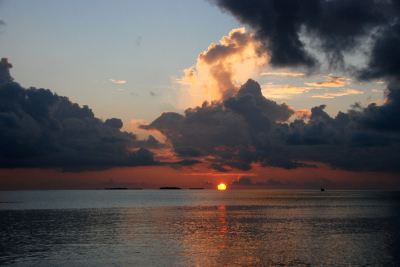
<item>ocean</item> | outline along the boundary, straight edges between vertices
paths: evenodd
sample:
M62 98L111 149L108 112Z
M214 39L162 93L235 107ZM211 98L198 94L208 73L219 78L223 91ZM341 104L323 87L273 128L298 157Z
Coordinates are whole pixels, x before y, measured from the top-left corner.
M328 190L324 192L297 190L229 190L222 192L211 190L56 190L52 191L0 191L0 265L5 266L400 266L400 193L375 191L344 191Z

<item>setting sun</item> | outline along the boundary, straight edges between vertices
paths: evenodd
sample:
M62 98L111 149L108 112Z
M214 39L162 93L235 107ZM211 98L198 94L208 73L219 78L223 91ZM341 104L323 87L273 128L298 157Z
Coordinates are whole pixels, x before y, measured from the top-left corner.
M222 183L221 183L219 184L218 184L217 188L218 190L223 191L227 189L227 188L226 184Z

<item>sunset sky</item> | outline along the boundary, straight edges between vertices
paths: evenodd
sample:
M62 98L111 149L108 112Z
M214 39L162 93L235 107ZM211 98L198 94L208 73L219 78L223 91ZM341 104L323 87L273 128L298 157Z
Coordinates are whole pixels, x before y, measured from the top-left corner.
M272 1L232 1L226 0L116 1L2 0L0 4L0 56L9 60L2 60L0 70L0 189L97 188L116 186L151 188L171 186L215 188L222 181L234 188L400 188L398 159L400 154L400 24L397 17L400 12L400 3L387 1L295 1L291 5ZM30 87L48 89L52 91L35 90Z

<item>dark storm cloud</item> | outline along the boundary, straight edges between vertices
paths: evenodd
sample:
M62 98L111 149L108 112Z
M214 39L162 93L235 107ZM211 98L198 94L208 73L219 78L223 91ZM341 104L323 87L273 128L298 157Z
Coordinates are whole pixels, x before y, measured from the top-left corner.
M362 80L383 79L387 82L387 100L383 105L371 104L365 108L355 104L347 113L341 112L335 117L328 116L323 105L312 108L309 120L286 121L294 113L286 104L280 105L263 97L259 86L256 82L249 80L236 95L226 98L223 102L204 105L198 108L187 110L184 116L172 113L163 115L147 127L158 129L168 137L178 154L195 157L200 156L205 157L210 162L210 166L221 171L228 171L232 168L249 169L252 163L289 169L313 165L307 162L323 162L337 168L368 171L400 171L400 167L397 163L400 148L400 1L380 0L312 0L308 1L292 0L252 0L246 1L214 0L221 8L231 13L243 23L250 26L271 56L271 66L288 67L304 66L311 69L320 63L311 55L323 52L332 67L345 67L346 56L356 51L364 51L365 46L369 44L370 51L364 54L367 64L363 66L358 66L357 77ZM312 45L305 46L301 38L308 38Z
M10 68L12 68L12 64L9 63L7 58L2 58L0 62L0 85L13 81L13 79L10 74Z
M319 63L311 54L323 52L332 67L344 67L346 53L353 53L357 51L364 51L363 55L367 62L366 66L357 66L358 78L365 80L381 78L386 79L396 79L396 84L400 79L400 0L310 0L306 1L298 0L252 0L246 1L224 0L212 0L222 9L232 14L243 23L250 26L256 33L257 37L263 42L265 47L271 53L271 65L290 67L301 65L308 67L312 67ZM306 38L311 42L311 46L306 46L302 39Z
M122 128L123 124L123 123L120 119L114 118L110 118L112 119L108 119L103 123L106 125L113 128L120 129Z
M224 102L214 103L210 104L206 102L200 107L186 110L184 116L176 113L164 113L144 129L156 129L162 132L171 142L177 154L184 157L197 157L210 155L215 156L212 161L211 166L216 169L223 171L227 170L224 166L232 167L245 170L250 169L250 163L255 160L255 155L251 151L253 144L254 136L261 134L267 134L276 121L284 121L288 119L293 112L286 104L279 105L272 101L266 99L262 96L260 86L255 82L250 80L244 85L243 85L236 96L229 98Z
M376 78L391 78L395 77L400 78L400 53L399 49L400 45L400 14L397 21L392 25L386 28L379 33L379 37L375 43L372 48L371 55L369 62L366 68L361 71L360 75L361 79L365 79L366 80Z
M391 31L392 23L398 23L399 10L398 1L382 0L310 0L306 1L298 0L252 0L246 1L224 0L213 0L218 6L232 14L243 23L248 25L256 31L257 36L271 53L271 64L277 66L292 66L301 65L312 67L318 63L307 49L301 37L307 36L325 53L331 64L335 65L343 63L343 53L358 47L365 37L371 37L375 31L387 30ZM379 42L384 36L378 36L375 40Z
M360 116L359 120L364 127L378 130L382 130L396 132L400 130L400 80L396 79L390 79L387 89L387 97L386 102L383 106L379 106L373 103L368 106Z
M216 102L210 104L206 102L200 107L186 110L184 115L171 112L163 114L149 125L143 127L146 129L156 129L162 132L171 142L175 151L179 156L186 157L190 157L213 156L209 166L220 171L226 171L230 168L235 168L246 170L251 168L250 164L256 160L256 156L253 150L253 146L258 145L254 142L258 136L267 135L272 131L278 121L286 121L294 112L285 104L280 105L273 101L271 101L262 96L260 86L256 82L249 80L246 84L242 86L236 96L231 97L223 102ZM287 165L287 161L276 159L273 165Z
M400 152L400 139L399 116L391 116L400 111L397 100L391 100L381 106L372 104L364 108L356 105L346 113L341 112L335 117L331 117L324 111L325 105L318 106L311 109L311 115L308 121L298 120L288 123L287 119L294 113L285 103L280 105L263 97L259 85L250 79L239 91L236 95L221 102L210 104L205 103L200 107L186 110L185 115L174 113L165 113L145 128L159 130L168 138L177 153L183 157L202 157L213 168L220 171L228 171L233 168L245 170L250 169L252 163L289 169L301 167L314 167L313 163L306 162L322 162L337 168L353 170L370 171L400 171L398 156ZM398 96L390 96L389 99L398 99ZM391 93L399 91L393 89Z
M269 100L262 96L261 89L258 83L252 80L248 80L248 81L245 85L241 87L236 96L230 98L225 101L225 106L231 109L237 113L242 114L246 118L247 122L250 122L254 128L260 127L264 126L265 122L270 121L274 122L277 121L286 121L294 112L285 104L280 104L280 105L273 101Z
M373 104L365 108L357 107L350 110L346 113L341 112L334 118L330 117L324 110L325 106L321 106L313 108L311 117L308 123L298 120L289 124L282 133L283 144L282 149L288 158L304 161L314 161L327 163L335 167L354 170L389 171L399 171L400 167L397 164L397 158L400 151L400 137L399 132L389 131L381 127L376 127L369 122L366 122L366 118L371 118L371 112L376 113L387 108L386 104L380 107ZM378 108L372 112L371 107Z
M4 58L0 65L0 168L20 167L61 168L66 170L98 169L119 166L132 166L157 164L153 157L153 153L143 147L157 147L161 145L152 136L145 140L138 140L135 135L120 130L123 125L121 120L114 118L103 121L95 117L92 111L86 106L81 107L77 104L70 102L68 98L59 96L46 89L23 88L17 83L13 82L9 72L10 65Z
M200 107L186 110L185 115L174 113L165 113L147 127L159 130L166 135L177 153L183 156L205 158L213 168L222 171L228 171L232 168L249 169L254 162L267 166L294 168L312 165L304 162L322 162L338 168L369 171L400 171L400 167L397 163L400 150L400 1L380 0L311 0L307 1L293 0L252 0L246 1L224 0L213 0L217 5L251 27L270 55L272 66L287 67L303 66L311 69L320 63L313 55L323 53L332 67L340 67L346 70L346 57L350 54L356 52L365 57L366 66L357 66L356 77L361 80L382 79L387 83L386 102L381 106L373 103L366 107L355 105L347 113L341 112L335 117L328 116L323 105L312 108L310 119L304 120L286 121L294 113L286 104L280 105L263 97L258 84L250 80L235 95L227 97L223 102L204 104ZM302 41L307 40L308 46Z
M219 104L211 104L205 103L200 107L186 110L184 115L172 112L164 113L149 125L144 127L146 129L157 129L167 136L173 143L174 148L177 153L182 156L199 156L208 154L215 150L218 146L234 149L243 146L248 147L250 138L244 119L240 118L232 111L224 109L223 105Z

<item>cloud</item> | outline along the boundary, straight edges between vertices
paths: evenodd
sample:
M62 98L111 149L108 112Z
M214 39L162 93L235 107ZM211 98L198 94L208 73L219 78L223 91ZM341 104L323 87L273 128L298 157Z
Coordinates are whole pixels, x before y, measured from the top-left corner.
M272 67L287 68L302 67L311 72L327 61L330 68L339 69L361 81L369 81L375 79L386 84L385 101L382 105L372 103L365 107L356 104L347 112L339 112L337 116L331 118L324 110L325 106L321 105L311 109L311 115L307 122L303 120L296 120L290 123L280 123L270 124L268 130L252 136L255 162L266 164L287 163L287 167L294 166L290 163L309 162L323 162L338 168L358 170L400 171L396 165L396 156L400 151L400 49L400 1L319 0L303 1L281 0L251 0L247 1L213 0L219 7L236 17L239 21L253 30L256 39L260 41L270 57L269 63ZM305 87L324 88L338 88L348 86L349 81L343 77L329 76L326 81L305 83ZM329 98L352 94L361 94L360 90L344 89L337 92L315 95L319 97ZM297 88L287 90L291 93L298 93L303 91Z
M186 93L183 97L181 105L186 107L200 105L205 101L223 100L235 94L241 84L245 82L248 78L258 74L268 61L268 55L262 48L261 43L255 39L253 34L249 33L243 28L238 28L232 30L228 35L223 37L218 43L212 43L207 50L199 54L195 65L184 70L184 75L176 81Z
M341 87L345 86L349 83L350 79L346 77L344 77L328 75L327 77L326 75L326 81L317 82L313 82L305 83L306 86L319 87Z
M384 105L380 106L374 103L367 106L364 111L361 115L360 119L365 126L380 130L392 131L396 132L396 131L400 130L400 79L393 78L388 81L387 96Z
M303 94L309 92L313 90L318 90L324 88L330 88L343 87L349 84L351 80L350 78L346 77L327 75L325 81L315 82L307 82L302 86L287 84L275 84L271 82L266 83L262 85L263 90L263 94L268 98L277 99L289 99L294 96ZM329 94L318 94L311 97L318 98L332 98L345 95L352 94L361 94L362 92L358 90L354 89L347 89L340 92ZM290 72L282 74L283 77L301 77L296 75L302 73L295 73L295 76L291 76ZM280 76L280 74L282 73L278 72Z
M400 1L384 1L368 0L364 1L352 0L345 1L339 0L313 0L304 2L287 0L280 1L272 0L252 0L243 2L228 0L214 0L213 2L223 10L229 12L244 24L249 26L255 33L255 38L260 41L270 57L270 64L275 67L306 67L309 71L315 69L322 61L328 61L331 68L339 68L354 75L359 79L367 81L373 79L389 84L400 79L400 52L398 48L400 44ZM304 84L307 86L324 87L342 87L348 84L346 80L331 77L328 81ZM354 55L359 58L355 61L351 59L350 63L361 61L355 65L346 63L347 58L354 59ZM389 86L388 91L397 87Z
M393 22L391 21L390 25L385 27L378 32L376 41L373 45L370 58L368 63L366 67L359 73L360 78L366 80L372 79L389 78L400 78L400 53L398 49L400 42L400 19L399 21L400 13L400 2L392 1L397 4L396 8L392 11L396 14L396 20Z
M264 96L268 98L277 99L289 99L294 96L303 94L309 92L313 90L318 90L324 88L331 88L342 87L348 85L351 80L350 78L330 75L327 75L325 81L317 82L307 82L303 84L306 86L301 86L286 84L275 84L271 82L265 83L262 87ZM316 98L332 98L347 95L362 94L363 92L359 90L355 89L346 89L339 92L322 94L317 94L311 97ZM283 77L293 77L289 75Z
M339 0L326 1L322 0L300 1L285 0L281 1L271 0L251 0L247 2L227 0L215 0L214 2L222 9L232 14L241 22L251 27L256 33L257 38L262 41L267 50L271 52L271 65L283 67L298 66L314 67L320 63L310 49L316 47L323 53L332 66L343 66L345 53L356 52L355 48L361 47L368 38L372 39L374 48L372 58L379 53L381 46L380 42L392 45L393 49L398 46L388 41L398 37L384 33L375 36L375 32L386 31L393 33L398 24L399 6L398 1L382 1L368 0L364 1L352 0L345 1ZM307 46L304 37L311 39L312 47Z
M145 147L152 147L156 145L154 139L140 140L133 134L121 131L123 124L120 119L113 118L103 121L95 117L91 109L87 106L81 106L72 102L66 97L59 96L46 89L30 88L26 89L14 82L9 74L10 65L7 60L3 59L0 64L0 168L34 167L41 168L58 168L66 170L104 169L119 166L153 165L158 164L154 159L153 154Z
M114 118L110 118L112 119L107 119L104 123L104 125L117 129L121 129L123 125L123 123L120 119Z
M247 122L253 121L256 124L261 124L269 121L274 122L281 121L285 121L293 114L293 110L292 110L285 104L279 104L273 101L267 99L263 96L261 92L261 88L259 84L253 80L249 79L245 84L240 87L240 89L236 95L224 101L225 107L229 108L237 113L241 114L243 117L248 118ZM260 128L262 125L253 125ZM256 117L258 114L258 118Z
M310 118L312 114L311 111L312 110L306 109L299 109L301 110L296 110L294 114L293 114L296 119L305 120Z
M121 85L125 84L128 82L125 80L111 79L109 79L110 82L114 84Z
M328 164L335 168L362 171L374 171L399 172L400 168L396 161L400 150L399 95L393 95L397 90L391 89L388 97L389 101L381 106L374 104L364 107L356 105L346 113L340 111L336 117L329 116L324 110L324 105L314 107L309 111L296 112L286 105L277 103L267 99L261 94L261 87L254 81L250 80L240 88L236 94L220 102L206 103L199 107L186 110L184 115L173 113L165 113L144 128L149 129L156 129L165 135L177 154L182 157L199 158L217 171L229 171L237 169L246 170L251 169L253 164L290 169L307 166L312 167L318 162ZM297 119L289 120L294 115Z
M1 58L0 65L0 85L8 83L13 81L13 79L10 74L10 69L12 68L12 64L9 63L7 58Z
M300 72L282 71L270 71L268 72L263 72L259 75L264 76L270 76L287 77L304 77L305 75L305 73Z
M330 180L322 178L310 180L311 181L296 181L277 179L271 178L259 181L252 181L254 177L248 176L242 176L237 180L232 183L233 185L247 187L251 187L282 188L317 188L329 186L327 187L331 188L335 188L336 183Z
M199 107L186 110L184 115L172 112L164 113L158 118L148 125L143 127L146 129L156 129L165 135L173 147L175 152L182 157L203 157L213 168L224 172L230 168L236 168L244 170L250 169L250 164L254 160L252 139L254 135L261 134L268 131L273 124L279 121L285 121L295 112L284 104L278 104L262 96L260 86L255 82L250 80L241 87L237 94L221 102L205 103Z
M346 90L341 90L336 92L326 93L314 95L310 96L313 98L332 99L338 97L346 96L351 95L357 95L364 94L364 92L360 90L356 89L344 89Z
M284 84L277 84L267 83L262 86L262 91L264 96L268 98L277 99L288 99L292 97L294 95L298 95L309 92L310 90L314 90L316 88L309 87L299 86Z
M254 177L250 176L241 176L240 178L232 182L234 183L231 184L235 185L246 186L251 186L255 184L253 183L252 178Z
M149 122L143 119L131 119L129 123L126 128L129 132L134 132L135 134L140 140L137 141L138 144L146 148L157 149L156 153L158 154L160 153L159 149L165 149L167 148L165 136L160 133L159 131L155 130L145 130L140 126L145 125Z

